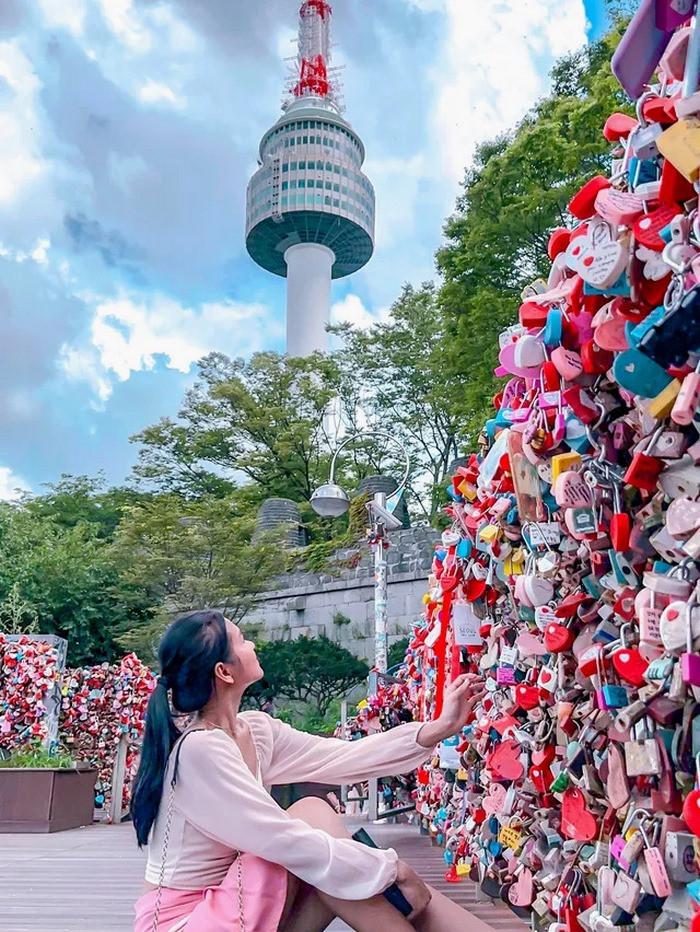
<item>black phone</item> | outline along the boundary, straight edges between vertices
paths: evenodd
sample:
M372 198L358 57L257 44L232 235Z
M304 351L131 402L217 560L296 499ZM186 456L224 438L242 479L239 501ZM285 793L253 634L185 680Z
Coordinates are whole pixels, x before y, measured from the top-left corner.
M397 884L393 884L383 892L383 896L403 915L407 917L413 912L413 908L404 895ZM380 848L364 828L360 828L351 837L358 842L374 848Z

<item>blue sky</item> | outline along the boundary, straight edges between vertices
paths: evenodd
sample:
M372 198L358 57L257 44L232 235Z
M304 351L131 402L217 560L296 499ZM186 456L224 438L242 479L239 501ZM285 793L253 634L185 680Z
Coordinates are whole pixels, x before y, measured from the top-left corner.
M164 415L174 415L200 356L213 349L244 356L260 349L283 349L284 282L254 267L243 244L245 186L254 168L259 138L279 114L286 58L294 53L297 0L3 0L0 5L0 357L0 497L10 498L17 487L35 489L65 473L104 473L115 483L126 478L138 452L127 437ZM367 144L366 170L377 190L377 249L365 270L334 286L334 317L362 326L384 314L406 280L416 283L434 276L433 256L475 144L511 126L547 88L547 73L555 58L598 34L604 25L601 0L335 0L336 64L343 64L347 115Z

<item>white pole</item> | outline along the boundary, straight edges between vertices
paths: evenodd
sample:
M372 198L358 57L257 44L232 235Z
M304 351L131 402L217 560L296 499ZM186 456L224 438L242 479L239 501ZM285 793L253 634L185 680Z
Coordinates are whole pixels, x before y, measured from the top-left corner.
M326 327L330 319L332 267L335 261L335 254L328 247L313 243L301 243L289 247L284 255L288 270L287 279L287 355L294 357L306 357L317 351L326 352L328 347L328 338Z
M387 605L387 568L386 551L384 539L384 530L381 526L378 530L379 538L375 545L375 667L381 673L386 673L388 664L387 647L387 632L388 628ZM382 507L386 507L386 494L377 492L374 497L375 502Z

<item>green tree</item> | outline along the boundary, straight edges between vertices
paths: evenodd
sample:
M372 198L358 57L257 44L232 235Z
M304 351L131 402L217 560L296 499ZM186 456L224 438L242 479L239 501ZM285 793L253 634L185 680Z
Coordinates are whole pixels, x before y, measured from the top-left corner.
M423 518L433 519L442 501L438 484L445 478L449 464L459 453L460 422L453 401L467 388L468 380L464 373L446 372L442 357L446 335L434 285L426 282L418 290L407 284L391 309L388 320L363 331L344 325L334 329L342 339L342 348L336 353L345 398L356 393L358 406L371 427L390 431L403 442L410 454L412 465L409 480L410 500ZM391 472L400 476L404 468L402 459L390 444L382 448Z
M147 593L150 604L161 608L150 627L139 626L119 638L123 646L143 652L151 651L168 618L177 613L211 607L219 608L237 624L245 617L258 593L264 589L272 575L285 571L285 558L275 533L254 539L255 521L250 515L241 511L234 495L224 499L210 494L197 499L186 499L174 494L162 494L128 508L115 537L114 552L126 581Z
M620 36L621 24L619 20L609 34L599 42L561 60L553 70L553 94L538 103L512 132L479 146L454 213L445 226L446 243L436 256L443 281L438 300L445 317L444 366L452 378L469 383L453 402L468 441L472 445L490 408L490 397L497 389L491 370L497 365L498 333L513 321L523 287L548 272L547 241L552 228L572 222L565 208L573 193L593 174L609 170L610 146L601 133L603 125L610 112L630 107L611 71L609 61Z
M146 496L134 490L120 487L107 488L104 477L75 476L63 474L57 483L46 484L46 493L39 495L26 495L23 502L29 512L52 520L61 527L71 528L83 523L94 525L97 529L97 536L102 539L111 539L127 507Z
M390 668L399 664L403 663L410 641L410 637L407 636L397 641L389 647L388 658L388 667Z
M167 418L133 438L142 445L135 475L159 489L188 496L204 494L228 495L241 479L250 481L258 501L277 495L298 501L308 501L316 485L326 477L333 439L326 434L325 417L330 401L338 395L339 379L336 363L320 354L304 359L292 359L273 353L259 353L246 363L214 352L199 362L199 380L185 398L177 422Z
M43 633L60 635L69 641L69 663L77 665L111 660L121 652L116 640L125 627L147 623L151 613L145 592L137 585L123 577L115 560L109 543L100 537L96 526L80 522L71 527L64 527L53 519L38 514L23 505L2 504L0 508L0 624L7 630L38 630Z
M304 636L294 640L267 642L258 648L258 654L264 673L264 679L246 692L246 699L249 704L260 708L268 701L282 698L310 704L323 720L333 700L343 696L351 687L359 683L368 676L369 668L366 662L324 636L312 639Z

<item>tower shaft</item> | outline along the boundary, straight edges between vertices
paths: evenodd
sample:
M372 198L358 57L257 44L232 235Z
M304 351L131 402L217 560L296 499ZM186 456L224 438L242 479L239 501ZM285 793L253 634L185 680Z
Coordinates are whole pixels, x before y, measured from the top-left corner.
M287 266L287 353L294 357L305 357L317 351L326 352L329 344L326 329L330 317L332 267L336 257L332 250L323 245L315 243L300 243L292 246L286 250L284 258Z

